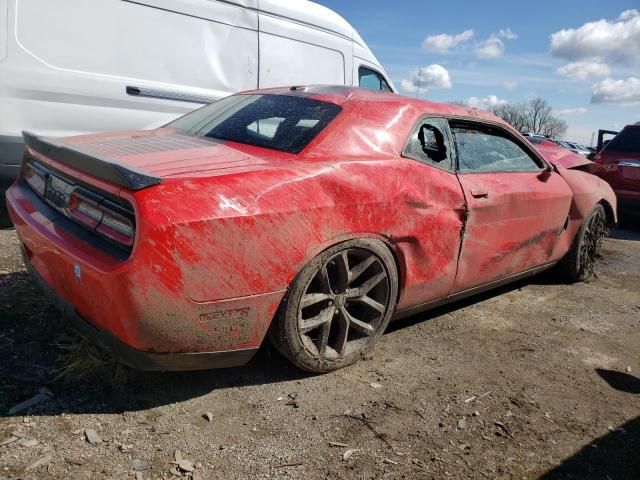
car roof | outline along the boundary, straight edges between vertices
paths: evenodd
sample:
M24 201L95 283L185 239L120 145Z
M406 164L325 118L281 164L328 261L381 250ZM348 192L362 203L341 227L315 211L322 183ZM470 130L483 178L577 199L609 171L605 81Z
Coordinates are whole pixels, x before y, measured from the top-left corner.
M307 85L303 86L282 87L245 91L238 94L264 94L298 96L312 98L336 104L341 106L347 103L361 103L369 105L373 103L378 103L380 108L389 107L398 107L410 105L428 115L444 115L456 117L463 117L476 120L484 120L503 125L513 129L508 123L487 111L454 104L437 102L405 96L390 92L376 91L357 87L322 85Z

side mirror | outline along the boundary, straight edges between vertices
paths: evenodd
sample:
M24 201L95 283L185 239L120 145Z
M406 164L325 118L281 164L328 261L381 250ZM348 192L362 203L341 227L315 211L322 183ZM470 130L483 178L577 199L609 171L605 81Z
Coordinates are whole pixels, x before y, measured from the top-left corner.
M444 140L443 134L437 129L430 125L425 124L421 128L418 136L424 153L432 160L436 162L444 161L447 157L447 149Z

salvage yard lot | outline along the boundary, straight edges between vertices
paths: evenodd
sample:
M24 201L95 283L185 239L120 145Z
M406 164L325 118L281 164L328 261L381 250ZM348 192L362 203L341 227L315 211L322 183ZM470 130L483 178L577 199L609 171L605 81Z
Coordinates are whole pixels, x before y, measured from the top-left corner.
M0 478L134 478L135 466L139 478L177 478L174 474L206 479L221 478L513 478L640 479L640 233L615 230L605 244L597 278L581 285L564 285L552 272L452 306L394 323L368 360L325 376L301 374L269 348L264 348L246 368L193 373L155 374L98 368L79 378L56 378L74 340L61 326L57 313L48 306L25 272L14 231L0 231L0 446L0 474ZM12 407L38 393L45 386L54 398L14 417L7 414ZM177 451L195 466L191 474L173 464ZM93 429L101 441L90 445L84 432Z

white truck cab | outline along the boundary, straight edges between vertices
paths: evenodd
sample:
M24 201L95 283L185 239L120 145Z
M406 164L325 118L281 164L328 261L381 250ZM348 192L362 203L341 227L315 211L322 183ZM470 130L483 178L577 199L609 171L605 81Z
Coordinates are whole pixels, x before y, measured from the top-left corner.
M396 91L385 71L360 36L348 22L332 10L306 0L0 0L0 225L8 226L3 193L17 176L23 150L22 131L27 130L46 136L65 136L103 131L154 128L203 105L242 90L304 84L333 84Z

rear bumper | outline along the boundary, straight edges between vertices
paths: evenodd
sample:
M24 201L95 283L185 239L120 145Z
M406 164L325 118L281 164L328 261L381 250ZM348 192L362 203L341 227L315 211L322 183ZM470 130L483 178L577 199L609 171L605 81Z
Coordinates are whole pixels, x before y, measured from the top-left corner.
M137 244L129 258L116 258L107 254L106 246L88 237L88 231L70 222L45 204L23 183L17 182L7 192L7 202L28 267L38 282L62 311L66 320L77 330L127 365L144 370L194 370L243 365L252 357L260 346L284 293L279 292L208 302L193 302L186 295L173 249L171 229L151 189L143 190L136 201L140 213Z
M141 351L133 348L121 341L107 330L102 330L95 327L81 317L73 306L57 294L32 267L26 255L23 254L25 266L38 285L43 291L49 301L59 309L67 325L82 336L92 342L111 357L124 364L136 369L150 371L186 371L233 367L244 365L255 355L258 348L232 351L212 352L160 354Z

